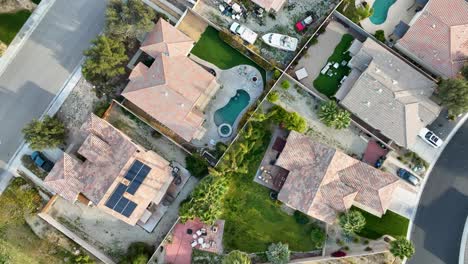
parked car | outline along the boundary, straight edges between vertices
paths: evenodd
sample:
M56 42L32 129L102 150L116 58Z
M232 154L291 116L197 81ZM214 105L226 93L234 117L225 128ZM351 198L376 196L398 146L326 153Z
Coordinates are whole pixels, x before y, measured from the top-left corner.
M415 176L408 171L402 168L399 168L397 171L397 175L401 178L413 185L416 186L420 185L420 179Z
M375 164L375 168L381 168L386 158L385 156L381 156L376 162Z
M31 158L38 167L47 172L50 172L52 169L54 165L54 163L49 160L49 159L45 157L45 155L38 151L34 151L31 155Z
M339 250L334 252L330 255L333 257L343 257L347 255L346 252Z
M312 16L308 16L302 20L297 22L295 25L296 30L300 32L304 31L311 23L312 25L313 20Z
M436 148L440 147L443 143L443 142L439 137L435 135L435 133L426 128L424 128L419 132L419 136L426 142L433 147Z
M254 44L258 36L257 33L256 33L250 29L234 21L230 28L230 31L235 34L237 34L244 40L251 44Z

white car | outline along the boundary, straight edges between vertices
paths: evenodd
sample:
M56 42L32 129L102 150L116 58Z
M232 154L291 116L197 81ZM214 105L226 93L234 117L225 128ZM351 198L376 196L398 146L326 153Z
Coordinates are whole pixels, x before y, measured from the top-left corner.
M426 142L433 147L436 148L440 147L443 143L443 142L439 137L435 135L435 133L426 128L424 128L419 132L419 136Z
M236 34L240 35L241 38L251 44L254 44L258 36L257 33L256 33L250 29L236 22L235 22L231 25L230 30L231 32Z

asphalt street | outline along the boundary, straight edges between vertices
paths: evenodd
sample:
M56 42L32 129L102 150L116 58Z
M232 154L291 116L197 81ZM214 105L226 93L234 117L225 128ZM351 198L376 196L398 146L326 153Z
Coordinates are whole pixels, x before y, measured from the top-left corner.
M22 141L21 129L32 119L40 117L82 59L84 50L89 47L90 41L102 31L104 24L106 0L57 0L39 24L0 77L0 175L2 175L3 169Z
M411 239L415 245L416 253L408 263L411 264L456 264L458 261L461 238L465 221L468 214L468 122L466 122L458 131L449 143L435 165L433 170L429 177L422 194L414 223L415 225L411 235Z

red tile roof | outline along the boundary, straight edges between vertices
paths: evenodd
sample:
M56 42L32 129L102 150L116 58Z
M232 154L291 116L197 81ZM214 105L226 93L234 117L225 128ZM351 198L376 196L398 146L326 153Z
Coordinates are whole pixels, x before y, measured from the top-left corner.
M437 72L444 77L453 77L457 75L464 63L468 61L468 2L465 0L430 0L415 22L411 25L409 31L397 42L403 49L414 55L426 64L430 66Z
M354 204L380 217L387 210L394 191L398 185L398 178L391 174L376 169L337 150L313 141L308 137L299 133L292 131L289 136L285 147L277 161L276 165L288 170L289 174L278 196L279 200L294 208L325 222L330 223L334 222L338 214L348 209Z
M194 41L183 33L171 25L166 21L160 18L153 30L149 32L141 46L141 49L150 56L155 57L162 53L171 56L185 56L189 53L193 46Z
M190 141L203 129L202 124L205 118L201 110L197 108L199 102L211 97L210 93L219 86L215 77L203 68L185 56L190 49L193 42L191 39L189 48L187 37L182 33L163 20L160 20L143 44L142 49L156 59L149 68L142 63L137 64L129 77L130 81L122 93L125 98L186 140ZM182 46L187 50L182 51Z

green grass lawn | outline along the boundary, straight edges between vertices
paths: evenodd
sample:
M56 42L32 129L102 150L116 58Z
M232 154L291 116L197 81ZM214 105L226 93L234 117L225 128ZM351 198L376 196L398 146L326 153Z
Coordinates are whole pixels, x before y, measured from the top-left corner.
M315 250L314 245L311 239L310 231L316 226L312 223L304 224L297 223L294 217L283 212L280 207L281 203L270 199L269 194L270 190L254 182L253 178L265 151L270 139L270 132L266 133L261 142L256 142L257 146L248 153L244 162L248 162L248 172L245 174L234 174L230 179L230 184L229 191L225 198L223 214L221 218L226 220L225 231L223 238L223 244L227 250L236 249L246 252L257 252L266 251L268 246L274 242L281 242L288 243L291 250L296 251L306 251Z
M14 13L0 14L0 41L4 42L5 44L9 45L30 15L31 11L24 10Z
M331 71L338 73L330 77L326 74L321 74L314 80L313 84L316 89L323 94L329 97L333 96L339 88L340 80L345 76L349 74L350 70L349 66L340 66L336 69L330 66ZM335 48L333 54L328 58L327 62L335 62L340 63L344 60L349 61L351 58L350 53L346 52L351 45L354 38L349 34L344 34L340 42Z
M362 231L357 234L370 239L377 239L385 235L390 235L394 237L401 236L406 236L409 223L408 219L400 215L389 210L387 210L386 214L381 218L373 215L365 211L355 207L352 207L353 210L357 210L361 212L366 219L366 225Z
M201 37L191 51L191 53L198 57L215 65L221 69L228 69L238 65L247 64L256 67L261 73L265 84L266 81L266 74L265 70L258 65L225 42L219 37L219 33L214 27L208 26Z

